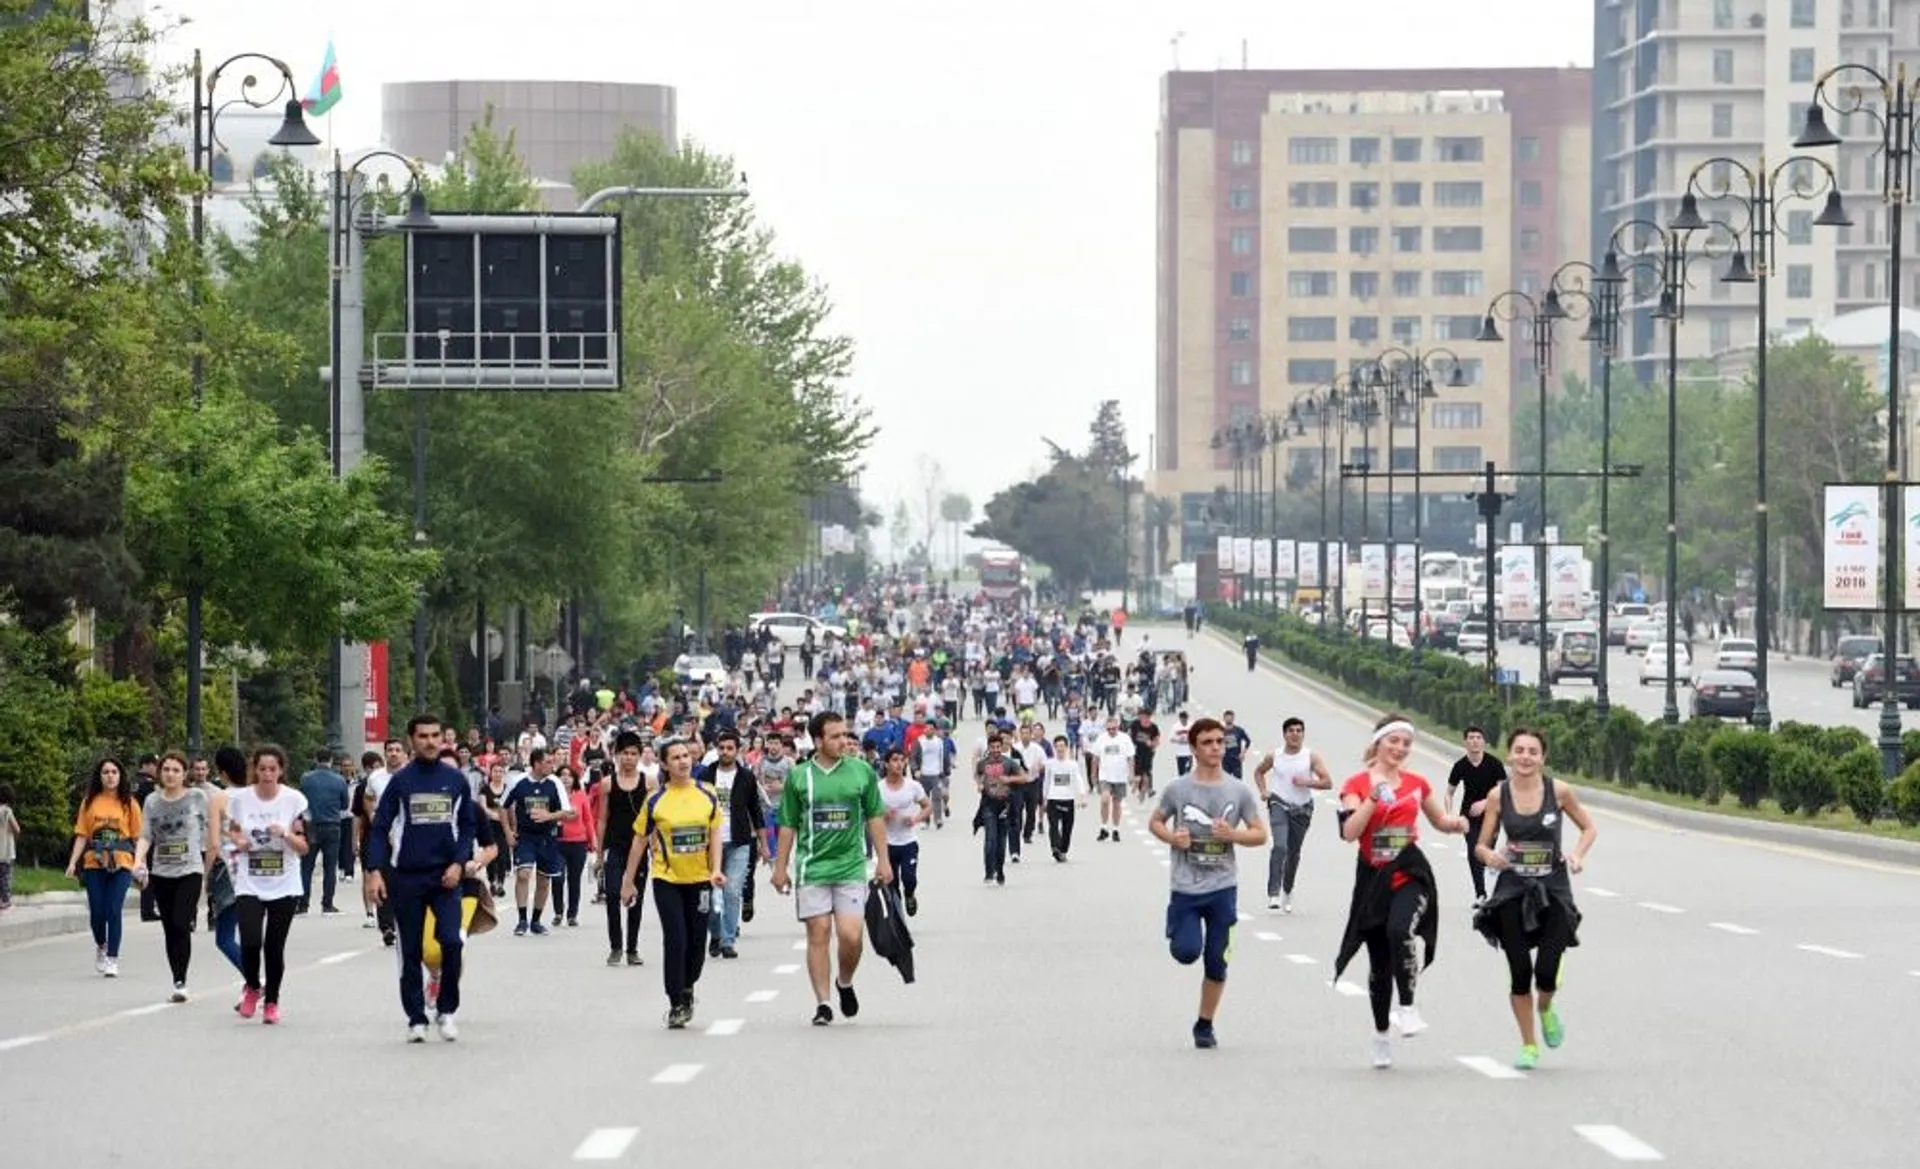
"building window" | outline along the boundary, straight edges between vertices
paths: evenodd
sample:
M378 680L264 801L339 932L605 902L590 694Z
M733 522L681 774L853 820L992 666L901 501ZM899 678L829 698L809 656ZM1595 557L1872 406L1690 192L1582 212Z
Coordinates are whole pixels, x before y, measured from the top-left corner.
M1353 137L1348 140L1349 163L1365 165L1379 162L1381 154L1380 141L1377 137Z
M1483 183L1476 181L1457 181L1453 182L1435 182L1434 187L1434 206L1448 208L1477 208L1483 206Z
M1729 49L1714 49L1712 55L1711 61L1713 82L1717 84L1729 85L1734 83L1734 52Z
M1379 336L1379 318L1375 316L1354 316L1349 318L1348 327L1348 336L1351 341L1370 343L1377 341Z
M1483 245L1483 230L1477 226L1435 226L1433 233L1433 249L1437 252L1481 252Z
M1789 61L1790 81L1797 83L1812 83L1815 78L1815 51L1810 48L1795 48L1790 50Z
M1329 208L1337 206L1338 192L1338 184L1334 182L1298 182L1289 184L1288 193L1289 205L1296 208Z
M1418 138L1401 138L1397 137L1392 140L1392 160L1398 163L1416 163L1422 160L1422 140Z
M1397 253L1419 253L1422 249L1423 228L1415 226L1413 227L1396 227L1392 228L1393 250Z
M1718 354L1730 349L1732 344L1731 329L1731 320L1717 316L1709 320L1709 348L1712 353Z
M1482 404L1475 402L1457 402L1437 401L1432 406L1430 419L1432 428L1438 430L1458 429L1475 430L1482 428Z
M1250 184L1234 184L1229 187L1227 201L1229 210L1238 211L1245 211L1252 210L1255 204L1254 189Z
M1422 206L1422 185L1418 182L1394 182L1392 190L1394 207L1410 208Z
M1435 341L1452 340L1472 340L1477 337L1481 319L1474 315L1440 315L1433 318L1433 337Z
M1531 296L1538 294L1543 281L1539 273L1529 270L1522 273L1519 279L1518 286L1520 291L1525 294Z
M1392 275L1392 292L1397 297L1421 296L1423 287L1423 273L1419 271L1395 271Z
M1713 9L1713 28L1720 30L1730 29L1734 27L1735 19L1733 0L1714 0Z
M1314 297L1330 297L1335 295L1337 286L1336 274L1329 271L1307 270L1293 270L1288 273L1288 294L1293 297L1303 298Z
M1478 296L1484 294L1484 276L1480 270L1440 270L1433 273L1433 295L1438 296Z
M1254 153L1254 144L1251 140L1237 139L1230 142L1230 163L1235 166L1247 166L1252 164Z
M1842 260L1836 266L1836 285L1835 294L1837 299L1847 299L1851 297L1852 274L1853 266L1850 261Z
M1441 471L1469 471L1482 469L1485 461L1480 446L1437 446L1432 449L1434 469Z
M1376 253L1379 248L1380 231L1377 227L1368 226L1349 228L1349 251L1355 254L1368 255Z
M1287 362L1287 379L1290 384L1299 385L1318 385L1331 382L1337 374L1337 359L1325 358L1300 359L1295 357Z
M1288 231L1288 251L1296 253L1330 253L1338 250L1338 229L1331 227L1290 227Z
M1484 161L1484 140L1479 137L1444 137L1436 139L1436 160L1441 162L1460 163L1476 163Z
M1714 103L1711 108L1711 131L1713 138L1732 138L1734 131L1734 116L1732 103Z
M1523 227L1519 234L1520 248L1523 255L1531 256L1539 253L1542 241L1541 233L1538 228L1530 227Z
M1479 358L1462 358L1456 364L1460 372L1460 378L1463 385L1470 387L1482 384L1484 377L1485 369L1484 362ZM1451 378L1450 369L1447 376Z
M1392 340L1396 343L1404 345L1418 343L1421 336L1421 318L1417 316L1394 316L1390 325Z
M1288 144L1288 161L1293 164L1329 164L1338 162L1338 139L1331 137L1291 137Z
M1379 273L1368 271L1354 271L1349 274L1349 295L1357 299L1366 300L1379 296Z
M1524 163L1531 163L1539 161L1541 154L1540 138L1529 136L1522 136L1517 140L1516 153L1518 161Z
M1238 387L1251 386L1254 382L1254 367L1253 362L1246 360L1235 360L1228 363L1228 381L1230 385Z
M1229 319L1227 332L1229 342L1236 343L1246 343L1251 341L1253 336L1253 323L1251 318L1241 317L1237 317Z
M1787 296L1791 299L1807 299L1813 296L1813 270L1810 264L1789 264L1787 268Z
M1523 207L1536 208L1540 207L1544 204L1543 185L1537 180L1522 180L1519 186L1520 202Z
M1349 182L1348 202L1350 207L1362 210L1370 210L1378 206L1380 201L1380 187L1378 182Z
M1788 243L1794 245L1806 245L1812 243L1812 224L1813 216L1811 212L1798 210L1788 212L1786 232Z
M1253 288L1253 274L1248 271L1241 270L1231 272L1229 278L1229 297L1236 299L1243 299L1251 296Z
M1253 228L1232 228L1229 234L1229 245L1231 254L1242 256L1252 255L1255 251L1254 242L1255 238Z
M1815 0L1792 0L1790 8L1789 23L1790 28L1811 29L1816 27L1816 9Z
M1287 320L1287 335L1290 342L1329 342L1338 340L1338 318L1330 316L1290 316Z

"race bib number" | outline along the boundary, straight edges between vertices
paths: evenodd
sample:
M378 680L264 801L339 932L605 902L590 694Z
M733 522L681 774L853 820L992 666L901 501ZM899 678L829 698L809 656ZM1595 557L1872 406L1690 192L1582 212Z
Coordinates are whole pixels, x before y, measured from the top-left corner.
M1229 860L1232 845L1228 841L1217 839L1196 839L1191 841L1188 851L1188 860L1194 864L1211 867L1224 866Z
M1065 792L1070 793L1073 787L1073 777L1071 772L1056 772L1053 781L1053 787L1056 792Z
M708 844L708 831L705 825L673 827L669 836L669 849L673 854L695 854L706 851Z
M1412 841L1412 828L1405 826L1387 826L1376 830L1373 835L1370 857L1373 864L1378 866L1392 863Z
M452 796L435 793L416 793L408 797L408 818L410 823L417 826L432 825L452 825L454 801Z
M841 804L816 805L812 810L811 825L815 832L836 832L852 829L854 822L853 810L849 805Z
M258 877L278 877L286 873L286 853L278 851L248 853L248 870L250 875Z
M154 852L155 857L162 861L173 861L186 859L189 854L187 841L183 840L160 842Z
M551 811L550 801L545 796L530 796L524 802L524 806L530 817L534 812L547 813Z
M1506 852L1510 870L1518 876L1529 878L1543 878L1551 875L1555 870L1557 849L1552 842L1509 842Z

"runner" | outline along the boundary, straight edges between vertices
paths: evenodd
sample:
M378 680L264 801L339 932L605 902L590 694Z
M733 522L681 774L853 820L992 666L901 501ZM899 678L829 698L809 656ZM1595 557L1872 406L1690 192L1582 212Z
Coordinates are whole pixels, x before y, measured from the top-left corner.
M722 868L723 818L726 814L714 793L693 780L694 747L685 740L669 740L663 747L664 784L649 798L632 828L635 843L628 853L620 888L620 902L632 906L640 897L639 865L651 855L654 900L661 926L664 988L669 1006L665 1022L668 1029L683 1029L694 1019L695 991L707 954L701 943L708 933L714 891L725 887L726 877Z
M1227 738L1226 753L1223 762L1224 769L1235 778L1242 778L1244 756L1252 744L1251 735L1241 726L1237 725L1235 711L1225 710L1221 715Z
M1016 793L1026 781L1021 756L1009 749L1005 733L997 727L989 731L984 752L975 765L976 785L980 798L975 820L975 829L984 831L983 852L985 883L1004 886L1009 848L1017 838L1020 803Z
M920 850L918 839L918 827L933 815L933 805L923 785L907 776L906 759L901 752L891 751L883 759L884 773L881 789L882 804L886 810L887 855L908 916L917 915L918 862Z
M1162 737L1149 709L1142 707L1126 729L1134 747L1133 774L1134 787L1138 799L1143 802L1155 794L1153 771L1155 753Z
M1149 821L1149 831L1172 849L1170 901L1166 918L1166 933L1173 958L1183 966L1204 961L1199 1012L1191 1033L1196 1047L1209 1050L1217 1045L1214 1021L1224 989L1238 909L1236 846L1257 847L1266 844L1269 835L1252 788L1225 774L1221 766L1226 740L1223 724L1208 717L1193 722L1189 733L1196 760L1193 772L1169 783Z
M264 1000L263 1023L276 1025L280 1020L279 999L286 966L285 950L297 904L303 890L298 858L307 854L306 822L308 806L303 794L283 784L287 769L287 756L278 746L257 746L250 756L252 785L231 792L227 809L229 840L239 861L234 877L245 986L235 1009L242 1019L251 1019Z
M942 829L949 814L949 784L957 751L949 735L950 723L943 716L931 730L919 736L913 747L914 771L922 788L927 792L931 802L933 824L938 829Z
M1172 749L1178 777L1189 773L1193 765L1193 760L1190 737L1189 713L1181 709L1177 715L1177 724L1171 733Z
M1109 714L1104 729L1089 742L1089 757L1101 795L1101 828L1097 839L1119 841L1121 813L1124 807L1129 781L1134 768L1136 749L1131 739L1122 733L1120 719Z
M564 867L558 837L561 822L578 816L551 775L553 764L546 747L534 747L528 754L528 774L521 776L501 802L502 819L507 845L513 856L515 899L518 915L514 936L544 936L549 932L543 920L555 877L564 879ZM530 883L533 891L530 920L528 895Z
M1392 1067L1390 1028L1394 990L1398 989L1398 1020L1403 1039L1415 1037L1427 1028L1413 1004L1419 973L1434 959L1437 944L1438 902L1433 873L1417 842L1417 817L1423 811L1438 832L1464 833L1466 821L1448 813L1426 779L1403 769L1414 742L1414 726L1402 716L1390 713L1377 722L1364 757L1366 767L1349 778L1341 788L1341 839L1359 843L1355 883L1348 922L1333 969L1336 980L1363 945L1368 953L1370 998L1374 1027L1371 1054L1374 1068Z
M862 954L867 878L865 853L869 844L876 850L875 879L888 884L894 879L885 848L885 827L878 781L872 769L852 753L857 750L843 717L831 711L814 715L807 730L815 745L815 757L795 767L787 778L780 808L779 848L771 880L777 892L794 891L797 916L806 929L808 975L817 1001L813 1025L826 1026L834 1019L828 983L836 990L841 1014L852 1019L860 1009L852 982ZM833 978L829 939L837 939L838 979Z
M87 896L90 928L96 945L96 972L107 978L117 977L124 902L132 879L136 843L142 831L142 815L118 761L105 757L96 762L82 798L73 829L73 840L66 877L81 879Z
M1449 811L1454 810L1455 795L1460 797L1459 810L1469 821L1469 840L1476 841L1481 838L1488 796L1506 777L1506 771L1500 761L1486 752L1487 741L1483 729L1477 725L1467 727L1463 735L1464 755L1453 764L1449 775L1447 800ZM1476 910L1486 902L1485 867L1479 856L1477 846L1468 850L1468 865L1475 896L1474 906Z
M1044 770L1048 834L1053 858L1059 863L1064 863L1070 850L1075 820L1076 807L1085 808L1089 791L1083 763L1071 756L1068 740L1064 735L1053 738L1054 752L1046 762Z
M1296 716L1283 720L1283 747L1271 753L1256 767L1255 780L1267 807L1273 838L1267 883L1268 908L1291 914L1291 897L1304 841L1314 813L1314 791L1332 789L1330 773L1320 755L1304 746L1305 722ZM1267 775L1275 773L1271 786Z
M1475 928L1505 953L1510 973L1510 1005L1523 1042L1513 1066L1528 1071L1540 1061L1533 1015L1539 1014L1539 1035L1550 1049L1560 1047L1565 1033L1554 1004L1560 966L1566 949L1577 945L1581 917L1574 900L1570 874L1580 874L1598 832L1571 785L1543 774L1547 746L1540 732L1516 727L1507 738L1509 777L1490 793L1474 850L1498 875L1494 891L1475 916ZM1572 850L1561 850L1562 814L1581 830ZM1493 847L1504 836L1505 848Z
M624 874L629 870L629 852L646 850L645 837L635 838L634 829L647 798L649 783L641 768L645 751L640 734L632 730L620 732L615 741L615 773L610 779L596 786L594 826L599 835L593 846L599 860L610 949L605 965L612 967L621 965L623 953L627 966L643 965L637 946L643 915L644 897L624 906L620 894ZM638 880L644 885L647 868L635 865Z
M170 1002L183 1003L188 1000L187 979L191 956L191 934L196 922L205 876L219 846L205 791L187 786L188 762L183 753L171 750L163 755L159 767L159 787L148 795L142 810L142 824L134 860L134 880L154 890L173 987Z

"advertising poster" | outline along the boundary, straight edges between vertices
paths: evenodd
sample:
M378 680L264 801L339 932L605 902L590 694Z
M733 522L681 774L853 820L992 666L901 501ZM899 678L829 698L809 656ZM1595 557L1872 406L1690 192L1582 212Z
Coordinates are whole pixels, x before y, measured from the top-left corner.
M1578 620L1585 614L1582 600L1589 574L1583 550L1580 546L1554 545L1549 550L1548 616L1550 620L1563 621Z
M1251 537L1234 537L1232 545L1232 558L1233 570L1237 576L1251 576L1253 562L1253 541Z
M1273 541L1266 538L1256 538L1252 545L1252 575L1256 581L1267 582L1273 580Z
M1282 539L1275 542L1274 559L1274 578L1284 581L1297 581L1300 575L1298 561L1300 550L1310 549L1311 545L1287 539Z
M1872 485L1826 485L1825 490L1823 549L1823 605L1830 610L1875 610L1880 552L1878 488Z
M1370 543L1360 546L1360 578L1362 600L1371 601L1386 601L1388 560L1386 545Z
M1298 543L1296 558L1296 579L1299 587L1305 589L1319 589L1323 587L1320 573L1321 563L1320 558L1323 545L1319 542L1303 542Z
M1418 546L1413 544L1395 544L1394 549L1393 580L1393 596L1395 601L1410 603L1414 600L1417 590L1419 573Z
M1535 566L1535 550L1532 546L1502 547L1499 553L1500 575L1499 595L1502 605L1500 616L1502 620L1509 623L1535 621L1539 618L1535 608L1537 589Z
M1217 570L1220 575L1231 575L1234 570L1234 541L1232 536L1222 535L1217 538Z

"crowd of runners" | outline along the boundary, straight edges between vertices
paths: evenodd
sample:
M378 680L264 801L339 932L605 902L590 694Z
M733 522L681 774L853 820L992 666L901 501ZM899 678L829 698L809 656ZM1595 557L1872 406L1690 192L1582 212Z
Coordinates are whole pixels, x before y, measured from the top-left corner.
M1170 853L1165 938L1175 961L1203 967L1193 1043L1212 1048L1239 915L1239 851L1264 848L1268 910L1292 914L1299 865L1320 802L1334 806L1340 840L1355 847L1354 881L1333 977L1365 951L1374 1067L1391 1066L1394 1032L1410 1040L1427 1027L1414 1002L1421 973L1435 956L1443 881L1419 846L1420 826L1468 837L1473 927L1506 956L1522 1069L1566 1036L1554 1001L1560 964L1581 922L1568 875L1580 872L1596 833L1574 790L1546 774L1547 742L1534 730L1510 731L1502 764L1476 727L1442 791L1407 766L1416 731L1399 715L1381 717L1348 778L1308 743L1304 720L1278 711L1280 744L1262 753L1234 711L1190 712L1186 655L1125 634L1125 614L1006 605L893 583L853 596L788 598L835 621L791 647L765 629L728 631L720 674L616 689L581 680L553 721L455 730L426 715L361 760L322 751L299 779L280 748L220 749L208 765L174 752L141 760L137 775L106 759L91 773L75 824L70 867L88 890L98 973L119 976L122 902L137 882L144 916L159 921L174 1002L188 1001L193 937L203 914L218 950L243 978L236 1014L279 1023L289 934L303 913L341 914L341 892L360 872L358 911L396 954L407 1040L457 1039L466 942L510 921L515 936L542 936L603 915L609 967L646 965L640 942L650 903L668 1029L692 1023L705 962L737 959L763 871L803 924L815 1026L854 1016L870 898L887 888L912 917L920 912L920 833L965 823L980 839L982 884L997 889L1022 862L1069 863L1083 810L1096 815L1093 843L1118 842L1131 804Z

